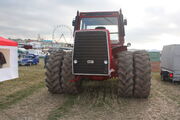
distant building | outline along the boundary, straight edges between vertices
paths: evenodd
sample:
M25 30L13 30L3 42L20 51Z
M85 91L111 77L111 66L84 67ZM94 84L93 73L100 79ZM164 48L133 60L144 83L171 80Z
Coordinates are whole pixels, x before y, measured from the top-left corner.
M18 42L18 48L33 49L53 49L53 48L55 49L67 47L73 47L73 44L69 44L65 43L54 42L51 40L39 40L25 39L26 40L20 39L10 39L17 42Z

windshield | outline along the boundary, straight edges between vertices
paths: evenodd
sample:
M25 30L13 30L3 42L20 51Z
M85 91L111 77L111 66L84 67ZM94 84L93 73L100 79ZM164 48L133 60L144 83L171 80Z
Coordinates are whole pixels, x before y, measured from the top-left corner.
M32 59L34 57L32 56L25 56L25 58L29 58Z
M81 21L81 27L82 31L84 29L95 29L97 27L105 27L108 31L109 29L110 35L110 39L114 41L118 41L118 21L117 17L103 17L101 18L82 18Z

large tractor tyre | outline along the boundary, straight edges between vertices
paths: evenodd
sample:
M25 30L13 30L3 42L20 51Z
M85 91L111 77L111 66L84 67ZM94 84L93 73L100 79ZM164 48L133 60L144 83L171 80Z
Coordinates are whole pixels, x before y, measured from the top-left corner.
M151 65L149 56L147 52L145 51L137 51L133 53L134 63L134 97L141 98L146 98L148 97L150 93L151 79Z
M67 52L64 57L62 68L62 74L61 72L62 78L62 87L65 93L74 94L76 94L80 92L81 82L80 80L76 81L75 78L75 77L72 73L72 52Z
M62 68L61 70L62 65L64 52L62 51L58 51L53 53L49 56L49 58L47 62L46 71L45 76L46 74L46 80L45 78L46 85L48 89L49 92L54 94L57 93L61 93L63 92L61 84L62 84L61 81L61 74Z
M118 95L122 97L132 97L133 95L133 84L134 86L133 77L133 56L132 52L126 51L124 51L117 54L117 66L118 82Z

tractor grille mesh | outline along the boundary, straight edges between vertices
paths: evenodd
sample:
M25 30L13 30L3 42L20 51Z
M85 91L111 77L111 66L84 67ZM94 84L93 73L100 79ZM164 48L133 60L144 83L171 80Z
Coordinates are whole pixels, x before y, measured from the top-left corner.
M104 31L82 31L80 32L76 32L75 40L74 49L73 61L76 60L77 60L78 63L76 64L73 62L73 69L75 74L81 74L96 75L100 74L107 75L108 73L108 64L104 64L104 60L107 60L109 64L108 57L108 48L107 43L106 32ZM93 64L91 63L87 63L88 60L92 61L93 59L94 63Z

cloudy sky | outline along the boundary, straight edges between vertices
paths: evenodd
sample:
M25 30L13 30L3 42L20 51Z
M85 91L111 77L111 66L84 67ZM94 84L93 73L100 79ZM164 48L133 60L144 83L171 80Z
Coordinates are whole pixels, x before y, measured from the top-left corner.
M37 38L37 34L39 34L45 39L51 39L53 29L57 25L65 24L71 27L72 20L76 14L76 10L83 11L116 11L121 8L123 12L125 17L128 21L128 25L126 27L126 43L130 42L132 44L131 48L152 49L162 49L163 45L180 43L180 9L178 0L0 0L0 36L6 37L17 38Z

